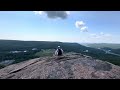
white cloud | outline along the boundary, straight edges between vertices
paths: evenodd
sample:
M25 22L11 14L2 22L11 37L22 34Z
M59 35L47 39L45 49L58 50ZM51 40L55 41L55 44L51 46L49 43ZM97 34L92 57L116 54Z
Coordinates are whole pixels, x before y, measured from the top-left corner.
M94 34L90 34L90 38L100 38L100 35Z
M97 36L97 34L90 34L91 37L96 38Z
M76 21L75 26L77 27L75 28L80 28L84 26L86 24L82 21Z
M32 11L36 14L43 15L41 14L46 13L48 18L55 19L57 18L66 19L70 13L70 11Z
M91 38L95 38L104 39L109 39L113 36L110 34L108 34L101 32L99 34L95 34L94 32L94 34L90 34Z
M102 32L100 32L100 35L104 35L104 33Z
M81 28L81 32L87 32L88 31L88 27L84 26L82 27Z
M109 34L105 34L106 37L111 37L113 35Z
M42 15L43 13L43 11L32 11L36 14Z
M88 27L84 25L86 24L82 21L76 21L75 24L76 28L79 28L81 32L87 32L88 31Z
M66 12L69 16L70 12L70 11L66 11Z
M114 40L114 36L110 34L102 32L103 33L99 32L100 33L86 33L89 35L83 38L85 39L87 43L107 43L116 42ZM101 36L101 34L102 34L102 35Z
M90 34L90 36L94 36L93 37L97 35L95 34Z

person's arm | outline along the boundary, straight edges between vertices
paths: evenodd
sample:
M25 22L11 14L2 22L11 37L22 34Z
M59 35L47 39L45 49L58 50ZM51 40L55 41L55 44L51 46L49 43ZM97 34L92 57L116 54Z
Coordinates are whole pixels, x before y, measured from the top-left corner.
M62 54L64 52L61 48Z
M59 54L58 53L58 48L55 52L55 55Z

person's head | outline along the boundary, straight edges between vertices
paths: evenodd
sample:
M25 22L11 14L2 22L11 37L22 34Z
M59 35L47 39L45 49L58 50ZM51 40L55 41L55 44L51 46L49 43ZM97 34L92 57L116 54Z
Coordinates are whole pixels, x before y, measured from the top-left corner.
M60 46L57 47L60 48Z

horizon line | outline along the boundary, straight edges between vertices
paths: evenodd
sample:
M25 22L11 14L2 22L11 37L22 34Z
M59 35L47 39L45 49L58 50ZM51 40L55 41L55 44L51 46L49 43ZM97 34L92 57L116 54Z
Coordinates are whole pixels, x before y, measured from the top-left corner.
M72 43L85 44L120 44L120 43L110 43L98 42L69 42L65 41L67 42L59 41L45 41L45 40L42 42L59 42L68 43ZM16 39L18 40L14 39L0 39L1 40L7 40L20 41L36 41L37 42L38 41L39 43L39 40L20 40ZM41 39L41 41L42 41L42 40Z

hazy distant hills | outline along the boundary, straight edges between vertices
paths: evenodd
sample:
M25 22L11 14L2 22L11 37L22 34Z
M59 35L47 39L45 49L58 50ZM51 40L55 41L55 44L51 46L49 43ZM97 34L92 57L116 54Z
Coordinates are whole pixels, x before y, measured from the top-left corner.
M34 55L39 54L39 52L43 49L54 49L54 50L56 49L58 45L60 45L64 51L65 52L74 52L79 53L90 56L93 58L99 59L104 61L108 61L114 64L119 65L120 65L120 56L114 55L115 54L105 53L107 52L96 48L91 44L91 47L85 46L77 43L73 43L59 42L42 41L26 41L10 40L0 40L0 61L9 60L15 60L14 64L15 63L22 62L22 61L35 58L39 58ZM24 52L18 53L7 53L9 52L12 51L29 51L25 53ZM113 49L112 52L119 54L120 50L118 49ZM36 51L32 51L33 48L37 48L37 50ZM113 45L111 46L115 48L114 46ZM106 44L105 44L106 46L108 45Z
M104 47L108 48L115 49L120 49L120 44L116 44L108 43L90 43L92 44L88 43L84 45L86 45L94 48L106 48Z
M73 51L79 52L83 51L87 49L95 51L93 50L97 50L98 49L89 48L85 46L81 45L77 43L71 43L61 42L57 42L43 41L24 41L10 40L0 40L0 51L4 50L2 51L15 50L25 50L26 49L31 50L32 48L45 49L56 49L59 44L64 50L65 51L69 51L67 52L71 51L75 52Z
M97 48L98 49L99 48L107 50L110 50L115 53L120 54L120 44L106 43L94 43L90 44L86 43L88 44L83 44L83 45L93 48Z

